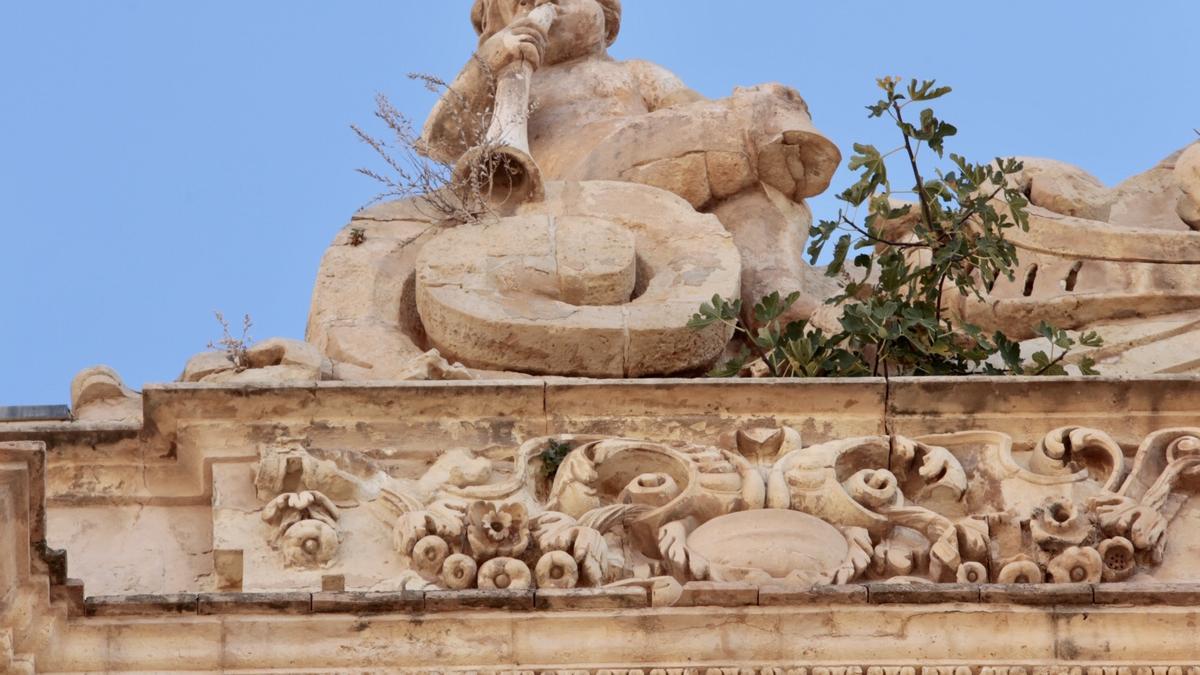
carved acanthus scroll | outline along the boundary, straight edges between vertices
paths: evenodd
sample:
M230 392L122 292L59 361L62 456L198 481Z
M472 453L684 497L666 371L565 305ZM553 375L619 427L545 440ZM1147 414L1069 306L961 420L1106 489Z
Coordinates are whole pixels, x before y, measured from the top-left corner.
M1095 429L1067 428L1052 431L1031 450L1016 453L1008 436L990 432L969 432L914 439L893 435L840 440L805 448L793 429L750 429L725 440L727 447L583 436L530 439L504 465L463 450L447 452L418 480L394 478L381 469L341 468L333 453L322 463L293 448L285 454L302 475L289 477L288 484L362 483L344 494L379 495L369 500L407 564L401 587L458 589L570 588L636 584L668 596L679 583L708 580L770 585L843 584L861 580L943 583L1113 582L1126 580L1162 562L1167 525L1200 484L1200 429L1167 430L1148 437L1130 462L1114 439ZM320 493L300 492L275 497L264 513L291 564L323 564L337 548L337 508ZM279 473L279 453L266 451L259 482Z

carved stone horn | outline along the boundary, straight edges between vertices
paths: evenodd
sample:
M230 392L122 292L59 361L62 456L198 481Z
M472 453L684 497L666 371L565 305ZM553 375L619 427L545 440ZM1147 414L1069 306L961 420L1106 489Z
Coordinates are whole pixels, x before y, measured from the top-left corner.
M497 76L491 123L482 145L468 150L455 165L453 176L456 182L476 180L490 203L514 206L531 201L544 200L544 185L540 170L530 153L528 137L531 80L534 70L529 62L522 60L505 67ZM530 12L528 19L544 31L549 31L557 15L557 7L552 4L542 4ZM480 172L479 176L470 176L471 172Z

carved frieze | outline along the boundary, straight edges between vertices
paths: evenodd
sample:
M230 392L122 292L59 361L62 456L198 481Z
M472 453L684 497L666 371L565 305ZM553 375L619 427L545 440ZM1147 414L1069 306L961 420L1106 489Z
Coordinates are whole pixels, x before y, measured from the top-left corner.
M293 447L264 449L256 485L329 485L335 475L340 494L367 502L376 516L370 526L386 530L406 570L395 586L416 590L571 588L638 585L657 593L658 602L673 602L682 583L701 581L801 587L869 581L905 583L1097 583L1126 581L1150 572L1163 561L1169 523L1200 482L1200 429L1172 429L1150 434L1131 457L1106 432L1072 427L1050 431L1031 451L1015 452L1010 437L996 432L966 432L914 439L898 435L856 437L807 447L791 428L746 430L720 444L660 443L608 437L567 435L528 440L511 455L457 450L441 454L422 477L395 476L361 456ZM328 563L337 548L337 506L320 492L299 492L272 497L262 514L290 565Z

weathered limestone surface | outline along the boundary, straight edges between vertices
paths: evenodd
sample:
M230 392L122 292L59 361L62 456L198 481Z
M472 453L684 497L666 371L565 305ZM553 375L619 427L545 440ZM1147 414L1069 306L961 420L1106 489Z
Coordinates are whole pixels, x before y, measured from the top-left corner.
M687 325L699 305L716 295L731 296L739 290L740 260L732 239L715 218L698 214L677 198L662 191L614 182L547 184L545 201L522 207L515 216L493 222L460 226L440 234L424 247L417 259L416 300L430 342L449 358L477 368L547 374L604 377L662 375L703 369L718 358L733 332L723 324L696 331Z
M75 376L71 384L71 410L76 420L97 420L121 422L140 422L141 417L142 403L140 395L127 388L119 376L113 369L103 366L85 369Z
M515 161L528 185L512 193L482 223L445 231L449 224L423 199L376 206L357 215L325 255L314 296L307 338L334 362L333 378L348 380L495 378L539 374L603 377L694 374L719 356L720 331L690 335L682 328L704 290L740 297L749 306L773 291L801 293L788 318L815 318L820 325L837 326L837 309L824 306L837 284L801 261L812 216L804 199L825 191L842 155L814 128L807 105L795 90L772 84L738 89L727 99L706 100L661 66L641 61L617 62L606 51L619 32L620 4L593 0L508 7L504 2L480 2L474 16L481 45L426 121L421 146L434 158L469 172L471 162L493 150ZM1024 340L1028 354L1046 347L1033 337L1038 322L1101 333L1105 346L1073 353L1071 363L1090 355L1108 375L1194 373L1200 365L1192 353L1200 315L1200 144L1194 144L1112 189L1082 169L1054 160L1028 158L1017 182L1030 195L1031 228L1010 234L1022 257L1016 277L997 280L983 301L964 297L955 315ZM640 294L662 283L664 255L676 267L684 250L691 269L721 270L705 283L677 283L688 276L681 267L670 278L672 294ZM579 216L570 196L579 191L592 195L585 211L590 227L561 216ZM554 235L531 240L525 230L536 213ZM628 219L629 209L671 217ZM635 207L670 202L670 209ZM729 238L715 238L715 221Z
M660 514L659 546L682 545L681 579L745 580L745 557L779 558L783 567L758 568L775 581L803 568L806 547L833 532L819 527L790 545L770 528L770 519L721 516L751 508L798 509L841 528L864 527L872 536L872 568L895 577L934 573L934 580L954 580L959 570L928 568L934 514L1010 513L1037 538L1039 513L1078 513L1099 529L1052 535L1052 547L1100 546L1116 535L1149 549L1143 571L1189 581L1190 538L1162 547L1169 537L1147 534L1149 511L1131 539L1105 525L1109 508L1089 505L1107 490L1136 500L1174 460L1188 465L1195 404L1192 380L979 380L966 383L932 380L773 383L655 381L587 384L417 384L401 387L325 385L315 388L177 386L147 389L147 425L140 437L81 424L0 428L1 434L53 441L56 459L47 470L53 544L74 550L92 595L196 592L224 584L220 560L237 560L236 582L245 590L321 589L325 578L336 575L346 589L384 591L403 578L424 523L411 533L389 525L431 504L438 510L458 501L521 505L522 514L504 512L464 522L498 522L519 545L494 540L502 557L534 550L539 510L549 505L576 520L605 502L573 477L615 471L610 488L617 503L645 504L647 508L701 508L700 521L675 534ZM279 535L314 518L335 531L337 545L324 564L289 563ZM263 517L276 495L311 493L331 499L319 513L306 506L272 524ZM541 455L550 439L573 449L554 483L539 488ZM917 500L958 497L893 516L918 520L890 523L888 489ZM1190 500L1171 498L1166 514L1177 531L1198 518ZM725 506L703 506L687 491L718 489L742 496ZM919 489L906 486L901 458L942 481ZM1190 468L1154 490L1188 490ZM996 554L983 552L984 578L1000 578ZM786 476L812 471L812 495ZM1047 579L1058 568L1026 551ZM1001 523L990 517L981 537L995 539ZM835 484L816 479L825 462L834 468ZM1129 421L1111 425L1112 408L1125 410ZM537 585L537 559L526 562L532 585ZM526 497L519 486L525 475L535 482ZM668 464L656 470L649 458L658 452ZM893 540L883 534L893 528L912 533ZM630 451L637 469L619 469ZM710 551L693 564L689 549ZM755 554L755 536L772 544ZM721 544L750 536L730 552ZM845 542L820 545L827 554ZM1087 431L1081 423L1114 431Z
M144 593L167 594L195 591L210 585L213 572L212 539L213 513L203 506L175 507L156 505L131 504L126 506L92 505L66 509L50 508L47 519L51 547L69 549L73 572L83 575L89 595L112 596Z
M0 672L16 674L34 673L38 652L45 648L48 638L65 619L69 607L81 608L78 585L68 585L64 560L60 552L51 551L46 546L46 446L40 442L0 442Z
M1104 347L1080 351L1071 358L1093 357L1105 374L1194 373L1200 365L1194 353L1200 316L1200 236L1195 232L1200 144L1192 144L1150 170L1110 189L1079 168L1049 160L1025 158L1026 169L1017 181L1030 193L1030 230L1011 234L1022 261L1014 280L999 279L984 303L965 302L962 311L966 317L988 328L1001 328L1013 336L1031 337L1030 329L1043 319L1065 328L1096 330L1104 340ZM1026 344L1029 353L1046 347L1040 340Z
M700 373L726 350L730 326L688 327L699 304L717 295L754 301L773 290L802 292L791 319L815 316L832 284L800 260L812 214L803 201L826 190L841 153L815 129L803 98L780 84L740 88L725 100L706 100L658 65L607 57L622 17L618 0L476 0L471 15L481 46L428 119L422 148L462 176L487 171L485 213L436 214L434 194L358 213L323 257L304 341L273 339L196 355L176 383L131 391L110 368L88 368L71 385L71 421L0 422L0 672L364 672L601 675L1145 675L1200 675L1200 391L1194 342L1200 326L1200 144L1111 190L1079 168L1031 159L1020 179L1032 202L1030 231L1013 235L1025 265L1014 282L998 282L985 303L964 303L958 314L1014 333L1042 318L1103 333L1107 345L1093 354L1109 373L1172 373L1149 378L762 380L648 379Z
M1182 153L1176 163L1174 174L1183 195L1177 210L1180 217L1194 230L1200 230L1200 144L1193 144Z
M3 626L12 672L161 671L181 652L196 671L298 669L334 672L404 668L483 671L690 668L896 668L950 663L980 674L983 667L1112 667L1114 663L1193 667L1200 661L1191 626L1199 590L1200 506L1194 496L1200 432L1195 381L1181 377L1151 380L1018 379L770 382L657 381L267 385L170 385L145 389L144 425L80 422L0 425L0 439L25 438L15 485L45 486L45 504L5 482L4 550L16 556L0 568L17 590L6 595ZM43 546L14 545L44 532L50 547L65 547L81 588L38 560ZM541 467L551 440L566 452L552 481ZM865 660L861 643L889 635ZM48 531L33 519L45 507Z
M694 374L716 362L733 331L721 325L697 332L686 327L699 304L717 295L755 301L773 291L803 291L794 318L808 317L832 291L831 282L801 261L812 216L803 200L825 191L841 159L840 151L813 126L808 106L796 91L776 84L737 89L729 99L707 101L664 68L643 61L615 62L606 51L619 32L620 2L573 0L554 3L479 2L473 15L481 45L428 118L420 147L435 159L456 167L456 177L493 172L486 189L499 203L476 224L461 225L423 199L383 205L359 213L326 254L315 290L307 338L333 361L336 379L383 380L413 376L408 363L433 349L451 366L459 361L477 377L523 374L612 377ZM504 156L507 170L490 169L480 158ZM416 376L444 379L437 371Z

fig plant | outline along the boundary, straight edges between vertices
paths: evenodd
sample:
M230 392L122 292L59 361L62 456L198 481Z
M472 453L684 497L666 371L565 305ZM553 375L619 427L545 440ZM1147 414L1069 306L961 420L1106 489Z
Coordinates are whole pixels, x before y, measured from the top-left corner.
M827 275L840 279L841 289L828 303L841 307L840 330L830 333L801 321L783 323L781 318L800 296L773 293L745 312L740 301L716 297L702 306L691 322L695 328L719 322L731 325L747 345L739 355L716 368L711 375L728 377L747 373L752 366L772 377L841 377L875 375L955 375L978 374L1065 375L1069 355L1080 346L1097 347L1103 343L1096 333L1073 334L1043 322L1034 331L1051 345L1025 360L1018 343L999 330L989 334L953 311L955 297L981 300L999 277L1012 279L1018 262L1018 251L1005 235L1012 228L1029 229L1028 198L1010 179L1024 168L1015 158L979 165L951 152L947 169L924 170L919 159L924 148L944 162L947 142L958 130L926 107L913 116L911 107L945 97L952 90L931 81L878 80L883 97L868 108L871 118L889 119L898 131L902 143L887 151L857 143L848 167L859 175L857 181L837 196L845 205L835 219L819 222L811 228L808 254L813 264L831 250ZM1096 375L1094 359L1086 356L1071 360L1083 375ZM893 176L887 162L896 157L905 170Z

